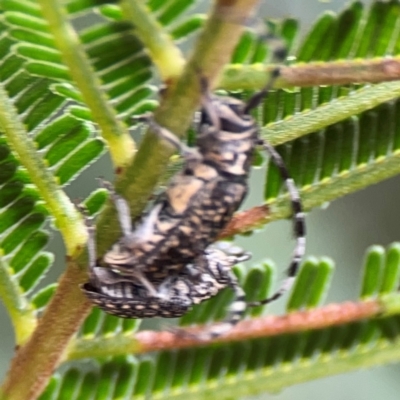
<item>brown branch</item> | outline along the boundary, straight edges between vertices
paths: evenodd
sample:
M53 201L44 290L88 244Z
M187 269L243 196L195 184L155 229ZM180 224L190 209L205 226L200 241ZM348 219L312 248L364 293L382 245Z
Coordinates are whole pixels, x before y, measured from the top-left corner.
M326 62L314 62L293 64L289 66L282 66L280 70L281 74L280 78L275 82L275 88L284 88L296 86L301 87L324 85L341 85L355 83L377 83L396 80L400 80L400 57L395 57L391 58L381 58L366 60L345 60ZM220 88L226 90L258 90L263 87L268 81L271 72L277 66L269 65L241 65L231 64L225 67L224 72L217 85Z
M262 205L260 206L256 206L247 210L240 212L236 213L225 228L222 231L218 237L218 240L233 236L237 234L244 233L255 229L259 225L265 223L270 213L268 205Z
M27 343L17 350L16 355L12 361L10 369L2 388L2 398L9 400L34 399L40 394L46 385L49 378L60 361L64 350L74 333L90 310L91 306L80 291L79 284L86 280L87 273L75 263L70 263L60 280L58 288L49 306L40 320L38 326Z
M286 86L304 86L327 85L338 85L354 83L377 83L387 81L400 80L400 57L390 58L366 60L361 60L326 62L315 62L307 64L299 64L289 67L283 67L281 71L282 79Z
M347 302L340 304L332 304L316 309L305 311L298 311L282 316L272 316L256 318L242 321L227 334L214 341L226 343L264 337L268 337L300 332L315 329L321 329L380 316L385 307L377 299L358 302ZM203 346L211 343L196 340L166 331L161 332L147 331L142 331L132 336L119 334L111 337L102 337L86 339L77 339L71 343L64 361L70 360L95 357L102 357L131 354L139 354L157 351L170 351L178 349ZM205 328L197 327L186 330L194 334Z
M316 329L321 329L334 326L379 316L383 311L380 303L376 300L369 300L360 302L348 302L340 304L331 304L320 308L307 311L299 311L281 316L273 316L257 318L245 320L240 323L227 334L214 340L221 343L239 341L263 337L267 337ZM161 351L184 348L203 346L206 342L199 341L188 337L183 337L170 332L141 331L134 338L138 341L135 345L136 353L145 353L155 351ZM201 326L186 331L194 334L202 330Z

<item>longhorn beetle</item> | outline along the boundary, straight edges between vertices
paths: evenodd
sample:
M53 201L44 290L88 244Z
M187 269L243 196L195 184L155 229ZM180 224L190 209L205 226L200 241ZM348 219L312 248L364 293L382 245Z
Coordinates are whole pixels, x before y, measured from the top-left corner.
M201 273L195 285L191 280L188 271L183 271L179 274L173 274L164 279L162 283L158 285L156 295L151 294L146 287L124 276L110 268L97 266L96 259L95 227L83 208L81 208L84 215L89 235L88 245L90 281L82 286L82 290L91 301L108 313L127 318L150 318L154 317L173 318L182 316L193 306L216 295L219 291L229 285L235 291L236 295L244 301L244 294L231 271L233 265L249 258L249 254L229 254L211 246L204 252L207 260L207 271ZM196 269L196 265L192 266L188 266Z
M117 315L137 318L145 316L149 298L152 306L166 309L171 308L170 316L182 315L192 305L207 299L227 285L235 290L237 299L231 306L231 314L227 321L212 331L207 337L221 335L240 320L245 310L244 295L230 269L234 262L229 262L209 248L241 204L248 190L248 179L252 156L257 144L267 151L279 170L287 187L292 205L296 245L288 271L288 277L278 291L269 298L248 304L254 306L268 303L280 297L291 285L305 251L305 223L298 191L280 156L271 145L259 138L259 129L250 111L259 105L268 93L280 73L280 68L275 68L267 85L246 103L231 97L209 95L206 81L202 78L202 106L196 148L190 148L180 142L176 136L156 123L149 114L140 118L148 122L153 132L177 148L184 155L185 162L182 170L173 177L166 190L156 200L150 210L133 230L127 202L111 190L112 197L117 210L123 236L102 259L109 269L96 266L93 254L90 269L90 282L82 287L86 295L108 311ZM204 295L196 297L196 291L202 289L205 281L214 281L215 291L209 286ZM274 52L282 61L286 56L285 52L280 49ZM136 303L132 305L127 292L141 303L139 309ZM218 267L219 257L224 268ZM121 311L125 303L125 310Z

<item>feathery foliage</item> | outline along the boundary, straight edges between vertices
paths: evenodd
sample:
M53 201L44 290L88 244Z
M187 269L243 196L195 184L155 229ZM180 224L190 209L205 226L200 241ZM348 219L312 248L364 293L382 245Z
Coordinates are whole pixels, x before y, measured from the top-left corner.
M0 295L14 326L17 345L21 346L0 393L6 399L37 398L43 399L124 398L233 398L278 389L319 377L399 360L399 296L400 245L395 243L386 250L376 245L367 251L364 263L364 275L358 303L336 305L336 320L328 319L329 305L321 308L332 276L334 262L326 258L306 260L287 304L288 316L270 320L270 328L256 334L254 329L217 342L183 346L176 340L153 354L139 355L158 348L147 347L138 321L117 319L93 308L80 327L89 307L77 291L85 276L83 250L87 237L82 218L63 190L108 149L117 175L117 185L123 195L129 195L133 214L139 214L171 154L147 134L138 149L129 132L132 116L154 109L171 129L176 123L184 134L198 100L198 91L190 87L197 77L177 45L204 31L194 54L204 54L201 67L219 89L241 91L243 98L266 83L271 66L268 44L260 42L250 30L245 30L219 79L206 51L218 40L219 27L212 16L194 13L195 1L172 0L147 2L80 0L59 1L51 0L3 0L0 4ZM302 41L299 37L299 25L295 19L268 23L268 28L285 40L291 54L291 65L284 68L276 87L256 113L263 135L281 152L299 187L306 211L400 173L399 83L372 67L379 64L384 70L390 54L394 66L400 53L397 27L400 21L400 1L374 2L369 8L356 0L340 14L327 13L318 19ZM237 230L246 233L268 222L290 216L289 202L276 168L268 165L264 183L265 213ZM54 255L45 250L49 236L48 221L61 231L70 260L64 280L38 290L36 286L53 264ZM250 300L264 298L273 288L273 264L267 261L250 269L237 265L235 271ZM178 322L181 326L207 324L223 319L233 295L227 289L213 299L197 306ZM93 192L84 202L92 215L106 208L99 223L111 228L102 236L99 251L111 245L118 233L103 189ZM171 113L162 100L158 110L157 87L160 79L177 88ZM60 324L49 325L58 300L76 298L76 306L57 314ZM248 309L248 323L262 321L266 308ZM16 367L26 366L26 382L17 382ZM370 311L346 320L349 310L365 307ZM36 371L27 365L28 359L37 364L40 387L33 384ZM53 368L62 363L65 367L50 378ZM370 71L368 78L358 79L361 72ZM188 94L179 89L181 81L188 90ZM53 344L48 354L40 350ZM181 101L181 94L189 96L189 101ZM320 322L312 326L312 315ZM324 83L326 68L331 72ZM301 83L292 84L297 76Z

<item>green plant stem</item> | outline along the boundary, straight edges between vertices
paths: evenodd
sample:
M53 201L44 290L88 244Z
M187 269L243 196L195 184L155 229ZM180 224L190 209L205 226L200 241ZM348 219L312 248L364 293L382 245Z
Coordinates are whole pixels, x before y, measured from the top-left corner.
M57 290L29 341L19 349L11 363L11 366L0 392L0 399L13 400L25 400L36 399L45 387L51 375L61 359L63 352L74 333L83 320L90 309L90 304L84 297L79 288L79 284L85 280L87 274L85 270L71 262L61 279ZM23 372L23 379L20 378Z
M7 94L3 87L0 85L0 125L11 147L16 154L19 161L27 170L32 181L36 186L41 196L45 201L63 237L68 255L73 256L80 252L87 239L87 231L81 216L64 192L60 188L55 179L38 153Z
M335 176L328 178L322 180L316 184L305 187L301 189L301 196L304 208L307 211L331 201L377 183L400 173L400 152L397 151L389 155L382 157L376 159L367 164L361 164L350 170L342 172ZM287 218L292 214L287 196L282 196L273 201L268 203L270 210L270 214L267 219L270 221L278 219Z
M240 379L225 379L223 383L216 385L215 380L208 380L190 390L190 400L205 400L217 397L221 399L241 398L263 393L276 393L293 385L339 374L388 364L396 362L400 359L400 340L380 340L372 350L370 344L364 345L359 345L356 353L354 350L339 352L333 356L321 357L318 363L298 362L290 374L288 371L290 367L287 363L282 362L276 367L259 368L255 371L240 373ZM168 400L186 400L189 392L171 391L168 395ZM152 400L165 399L165 394L160 391L152 394ZM137 400L141 400L145 397L136 397Z
M185 60L180 49L175 44L169 34L164 30L162 26L146 6L145 2L136 0L122 0L121 7L124 19L130 21L135 28L135 32L149 52L152 60L159 72L163 81L175 80L181 74L185 64Z
M36 327L37 323L37 319L33 310L16 283L9 272L9 268L0 255L0 296L6 309L10 316L15 331L16 341L18 345L24 344Z
M376 159L367 164L361 164L350 170L344 171L334 176L325 178L317 183L301 188L300 193L305 211L324 205L326 203L362 189L396 175L400 173L400 151ZM287 195L283 195L271 200L261 206L257 206L237 214L220 235L219 239L230 237L234 235L249 232L273 221L288 218L291 216L292 211L289 199Z
M86 105L90 108L94 121L99 124L104 139L107 143L115 168L124 168L132 159L136 149L134 142L124 124L119 120L115 111L112 107L101 87L101 83L90 64L77 35L67 18L67 14L61 2L56 0L39 0L43 15L46 19L52 32L56 45L61 53L62 59L67 66L75 84L81 92Z
M262 137L267 140L273 145L278 145L295 139L310 133L317 131L342 120L373 108L384 102L395 99L400 96L400 80L393 82L386 82L359 89L346 96L340 97L326 104L321 105L315 109L302 112L275 123L270 124L262 129Z
M363 60L358 59L327 62L315 62L294 64L289 66L281 67L280 72L280 77L276 82L274 87L279 88L286 88L296 86L304 87L322 85L341 85L359 83L377 83L396 80L400 80L400 56L389 58L378 58ZM270 71L276 67L275 65L255 64L228 64L224 69L216 88L227 90L259 90L268 82Z

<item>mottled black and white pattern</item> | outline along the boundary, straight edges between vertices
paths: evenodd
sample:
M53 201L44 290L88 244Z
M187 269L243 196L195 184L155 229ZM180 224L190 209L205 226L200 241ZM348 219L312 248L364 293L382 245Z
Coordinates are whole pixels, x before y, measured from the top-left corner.
M90 281L81 286L86 296L96 305L108 313L126 318L151 318L155 317L172 318L179 317L187 313L193 305L198 304L214 296L222 289L229 286L237 292L238 284L232 270L233 265L249 258L249 254L243 253L230 254L215 247L211 246L204 252L204 258L196 264L189 264L179 273L173 273L160 282L151 282L153 291L149 291L147 287L125 276L118 271L107 267L100 267L96 265L95 229L91 220L86 218L89 235L89 261ZM242 304L240 308L245 310L244 293L234 301ZM194 273L201 267L202 273Z

